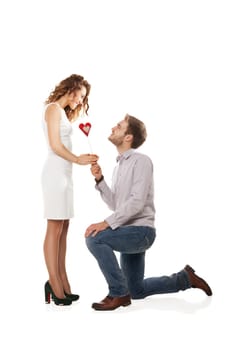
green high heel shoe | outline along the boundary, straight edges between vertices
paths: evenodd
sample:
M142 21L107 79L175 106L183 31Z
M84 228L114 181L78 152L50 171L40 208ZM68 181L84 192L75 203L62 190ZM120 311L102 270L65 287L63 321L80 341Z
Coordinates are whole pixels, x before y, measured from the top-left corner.
M62 306L70 305L72 304L72 300L67 298L59 298L55 295L49 282L48 280L45 284L44 288L45 294L45 302L49 304L51 300L51 295L52 297L52 299L56 305L64 305Z
M73 301L77 301L80 297L80 296L76 294L71 294L73 293L69 294L65 292L64 291L65 296L69 299Z

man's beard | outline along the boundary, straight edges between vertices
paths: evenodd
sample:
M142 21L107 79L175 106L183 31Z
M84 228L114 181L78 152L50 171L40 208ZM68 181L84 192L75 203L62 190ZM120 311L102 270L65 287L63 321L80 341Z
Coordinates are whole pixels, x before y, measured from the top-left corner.
M112 136L111 134L108 138L109 141L117 147L121 145L122 145L123 141L123 137L120 139L113 139L115 138L111 139L111 135Z

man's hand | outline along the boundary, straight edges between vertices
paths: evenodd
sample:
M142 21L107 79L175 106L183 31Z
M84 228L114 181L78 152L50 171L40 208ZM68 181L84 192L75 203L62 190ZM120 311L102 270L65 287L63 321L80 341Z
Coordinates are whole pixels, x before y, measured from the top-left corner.
M92 164L91 168L91 172L93 176L94 176L96 180L99 180L100 179L102 175L102 171L101 168L97 162L96 164Z
M105 221L102 222L90 225L86 230L85 235L85 237L87 237L91 235L94 236L96 236L99 232L104 230L108 227L109 227L108 223Z

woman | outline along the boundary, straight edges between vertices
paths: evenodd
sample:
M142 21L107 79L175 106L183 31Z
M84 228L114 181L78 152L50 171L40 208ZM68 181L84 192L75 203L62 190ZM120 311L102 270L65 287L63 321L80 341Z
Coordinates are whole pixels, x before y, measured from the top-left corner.
M90 90L90 84L80 75L73 74L59 83L51 93L45 103L45 111L43 121L43 126L48 146L48 156L43 168L42 177L42 185L44 204L44 217L47 218L47 228L44 243L44 252L45 260L49 276L49 280L45 284L45 301L49 304L51 295L56 305L69 305L80 297L76 294L72 294L65 267L66 245L66 241L69 224L69 219L73 217L73 195L72 172L72 164L86 165L95 163L99 158L95 155L85 154L78 156L72 153L72 145L71 140L72 128L72 124L84 110L87 113L89 107L88 102L88 98Z

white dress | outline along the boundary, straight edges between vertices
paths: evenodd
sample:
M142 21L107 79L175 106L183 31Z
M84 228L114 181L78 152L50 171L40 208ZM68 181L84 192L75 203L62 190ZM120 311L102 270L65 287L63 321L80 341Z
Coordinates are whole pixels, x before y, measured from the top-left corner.
M73 192L72 169L72 162L66 160L54 153L49 144L48 136L47 123L44 116L42 123L48 147L48 155L43 168L41 180L42 180L42 187L44 207L44 217L48 219L68 219L72 218L74 214L73 209ZM65 147L71 151L72 151L72 141L71 143L72 126L66 115L65 111L56 102L55 104L59 106L61 111L60 130L60 134L61 140ZM48 104L46 108L50 105Z

